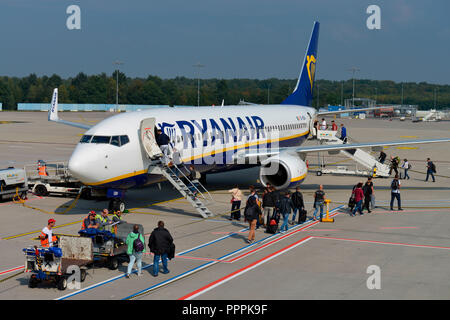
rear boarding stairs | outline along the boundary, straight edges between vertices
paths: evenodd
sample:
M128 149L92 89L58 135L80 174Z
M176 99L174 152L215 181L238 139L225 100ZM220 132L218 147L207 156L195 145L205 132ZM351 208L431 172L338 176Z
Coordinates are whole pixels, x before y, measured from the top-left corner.
M365 171L361 171L357 169L354 171L349 170L345 167L337 167L337 169L325 169L324 162L319 160L320 166L320 173L349 174L371 176L375 174L379 177L389 177L390 166L381 163L368 152L358 148L353 148L332 152L328 152L331 154L340 153L353 160L358 164L369 170ZM318 130L317 139L320 144L334 145L345 144L342 140L336 136L337 131L327 130ZM348 141L357 142L349 137L347 138Z

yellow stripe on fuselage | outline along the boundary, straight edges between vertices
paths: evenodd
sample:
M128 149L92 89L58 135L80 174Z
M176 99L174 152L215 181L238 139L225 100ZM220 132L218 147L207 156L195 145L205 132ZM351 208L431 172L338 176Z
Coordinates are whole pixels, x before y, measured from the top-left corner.
M236 150L252 146L263 144L267 144L272 143L278 141L283 141L300 137L309 134L309 130L300 134L295 135L277 139L273 139L264 141L257 141L249 143L242 144L237 146L230 147L219 150L215 150L207 153L205 153L195 156L189 157L191 158L182 159L182 162L191 161L200 158L213 155L217 153L221 153L226 152L232 150ZM97 182L89 183L84 183L87 185L96 186L105 184L124 179L143 174L148 172L148 168L147 170L143 170L118 176L113 178Z

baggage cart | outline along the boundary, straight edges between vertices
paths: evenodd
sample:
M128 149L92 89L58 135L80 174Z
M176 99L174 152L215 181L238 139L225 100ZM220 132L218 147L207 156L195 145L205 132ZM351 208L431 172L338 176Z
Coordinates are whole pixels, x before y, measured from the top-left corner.
M73 266L78 267L80 271L79 278L80 282L85 281L87 265L93 262L92 241L86 238L71 236L60 236L58 247L45 248L34 246L23 249L25 256L25 272L32 273L29 279L28 287L35 288L40 283L45 281L53 283L60 290L65 290L68 284L68 278L74 273Z

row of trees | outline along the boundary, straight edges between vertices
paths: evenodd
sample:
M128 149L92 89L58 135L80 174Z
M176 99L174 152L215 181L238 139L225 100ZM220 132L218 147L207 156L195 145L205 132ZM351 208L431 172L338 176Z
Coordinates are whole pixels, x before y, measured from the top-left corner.
M75 103L114 104L116 100L116 72L109 76L104 73L97 75L87 75L80 72L75 78L63 79L57 75L37 77L34 73L22 78L12 77L0 77L0 100L3 104L3 110L17 110L17 103L50 103L52 88L59 87L59 103ZM241 99L252 103L273 104L282 102L289 94L295 86L296 80L284 80L272 78L267 80L247 79L206 79L200 81L200 105L220 105L223 99L226 104L237 104ZM171 105L197 105L197 80L183 77L177 77L173 79L162 79L156 76L149 76L145 79L128 77L123 73L119 72L119 104ZM438 108L450 108L450 85L434 85L423 82L415 83L403 83L403 103L419 105L421 109L434 108L434 99L436 91ZM391 81L356 80L356 97L362 97L376 99L379 104L401 104L401 84ZM340 81L318 80L316 84L315 96L313 106L339 105L343 99L352 98L352 80Z

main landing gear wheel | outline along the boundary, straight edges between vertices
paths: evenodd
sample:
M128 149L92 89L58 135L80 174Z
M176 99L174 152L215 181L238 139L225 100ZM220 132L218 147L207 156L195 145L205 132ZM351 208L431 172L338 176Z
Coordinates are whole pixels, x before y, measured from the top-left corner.
M316 174L318 176L322 176L323 172L322 174L322 171L317 171Z

